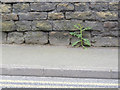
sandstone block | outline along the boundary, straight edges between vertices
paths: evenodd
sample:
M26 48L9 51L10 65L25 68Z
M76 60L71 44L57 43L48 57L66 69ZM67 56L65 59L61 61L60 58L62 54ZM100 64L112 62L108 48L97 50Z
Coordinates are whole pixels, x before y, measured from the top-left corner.
M8 21L13 20L18 20L18 15L13 13L9 14L2 14L2 19L3 21L7 21L8 19Z
M75 3L75 10L78 11L88 11L89 9L89 4L87 3Z
M12 8L10 4L0 4L0 12L4 13L8 13L11 12Z
M54 12L50 13L48 13L48 19L63 19L64 18L64 14L59 12L60 13Z

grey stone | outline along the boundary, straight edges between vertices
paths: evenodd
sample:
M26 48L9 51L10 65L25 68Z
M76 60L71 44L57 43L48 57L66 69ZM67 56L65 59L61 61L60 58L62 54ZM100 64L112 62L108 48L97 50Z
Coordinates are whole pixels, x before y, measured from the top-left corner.
M17 13L22 12L26 12L30 11L30 7L29 4L23 3L16 3L18 4L13 4L13 12Z
M87 3L75 3L75 10L78 11L88 11L89 9L89 4Z
M104 27L109 29L113 28L117 28L118 26L118 22L114 22L108 21L106 22L104 22Z
M69 45L70 41L69 33L67 32L53 32L55 31L49 33L49 38L50 44L55 45Z
M110 2L109 5L109 9L112 10L118 10L118 2Z
M32 24L32 30L46 30L47 31L52 30L52 23L49 21L33 21Z
M11 5L9 4L0 4L0 12L5 13L10 13L12 9Z
M60 12L52 12L48 13L48 19L64 19L64 14Z
M31 12L29 13L19 13L19 19L22 20L36 20L47 19L47 12Z
M105 30L102 34L102 36L107 36L116 37L120 36L120 35L119 31L113 31Z
M7 33L3 32L0 32L0 44L5 44L6 43Z
M56 3L32 3L30 4L31 6L31 10L34 11L51 11L55 10Z
M2 31L12 31L16 30L16 27L14 22L12 21L3 21L2 24Z
M44 44L48 43L48 33L42 32L37 32L39 31L35 32L26 32L25 35L25 43L30 44Z
M77 19L90 20L95 20L95 17L94 12L88 11L84 11L86 12L66 12L66 19Z
M118 43L118 38L116 37L104 37L96 36L92 38L93 46L97 46L97 47L101 46L99 47L104 46L115 46L113 47L117 46L115 47L119 46Z
M73 11L74 9L74 5L70 3L59 3L57 6L57 11Z
M23 31L32 30L31 27L31 21L17 21L16 24L17 31Z
M84 26L85 27L91 27L92 31L93 30L103 31L104 30L103 23L96 21L85 21Z
M18 15L14 13L10 13L12 14L2 14L2 19L3 21L7 21L8 19L8 21L13 20L18 20Z
M110 11L112 12L108 11L106 12L96 12L96 19L101 21L110 20L118 20L118 12L114 11Z
M75 28L74 25L79 24L83 23L82 22L81 20L55 20L57 21L53 21L53 30L68 30L72 31L75 30L79 30Z
M109 4L104 2L105 3L99 3L95 2L97 3L91 3L89 7L91 10L98 11L107 11L109 7Z
M11 44L14 43L18 44L22 44L24 41L23 33L21 32L10 32L9 34L8 32L7 43Z
M94 36L101 36L102 34L102 32L101 31L97 31L97 29L95 32L95 30L91 32L91 35Z

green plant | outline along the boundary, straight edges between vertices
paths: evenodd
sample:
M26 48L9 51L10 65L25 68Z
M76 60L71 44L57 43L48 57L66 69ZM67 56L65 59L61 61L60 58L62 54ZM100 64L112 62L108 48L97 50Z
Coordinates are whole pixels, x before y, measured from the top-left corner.
M85 27L80 24L78 24L73 26L79 30L79 32L71 32L70 35L74 36L80 39L81 40L75 41L77 42L72 43L72 46L76 46L77 47L81 46L85 49L87 48L83 45L90 46L91 46L91 44L89 40L85 38L83 38L83 32L87 30L88 30L92 29L90 27L84 28Z

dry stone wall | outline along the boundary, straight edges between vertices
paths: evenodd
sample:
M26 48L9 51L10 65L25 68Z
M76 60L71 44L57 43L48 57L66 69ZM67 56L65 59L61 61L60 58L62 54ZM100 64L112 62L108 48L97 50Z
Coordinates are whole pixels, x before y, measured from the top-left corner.
M70 0L66 2L62 0L61 2L56 0L51 1L47 1L45 2L41 0L37 1L31 1L33 0L26 1L22 0L22 1L9 0L5 0L1 2L0 7L0 11L2 18L2 30L1 28L2 36L2 43L7 44L13 44L11 43L20 44L37 44L44 45L48 44L55 45L69 45L77 40L77 38L70 36L70 34L68 33L75 31L75 32L79 31L74 28L75 23L76 24L80 24L79 23L87 27L87 26L92 27L92 30L84 32L84 37L88 38L91 42L93 47L94 46L118 46L119 30L118 26L120 16L119 14L120 12L118 7L119 3L118 1L107 1L109 2L99 0L99 2L94 1L92 2L88 1L84 2L81 0L74 1Z

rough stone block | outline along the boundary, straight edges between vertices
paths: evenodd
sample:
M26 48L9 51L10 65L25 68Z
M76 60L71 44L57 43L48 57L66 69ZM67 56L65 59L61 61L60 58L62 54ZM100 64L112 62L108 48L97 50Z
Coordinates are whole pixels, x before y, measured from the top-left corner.
M46 31L52 30L52 23L49 21L33 21L32 24L32 30L48 30Z
M0 44L5 44L6 43L7 33L3 32L0 32Z
M89 9L89 4L87 3L75 3L75 10L78 11L88 11Z
M112 11L111 12L107 11L108 12L96 12L96 19L101 21L108 20L118 20L118 12Z
M95 21L85 21L84 26L85 27L91 27L92 31L93 30L103 31L104 30L103 23Z
M48 43L48 33L42 32L37 32L39 31L35 32L26 32L25 35L25 43L30 44L44 44Z
M117 28L118 26L118 22L114 22L108 21L106 22L104 22L104 27L109 29L113 28Z
M8 33L7 42L7 43L12 44L12 43L21 44L24 42L24 37L22 32L10 32L12 33Z
M109 9L112 10L118 10L118 2L110 2L109 5Z
M16 30L16 27L14 22L12 21L3 21L2 24L2 31L12 31Z
M75 28L74 25L82 23L82 21L80 20L55 20L57 21L53 21L53 30L68 30L72 31L75 30L79 30Z
M119 36L120 38L120 34L119 31L109 31L107 30L103 32L102 35L102 36L106 36L117 37Z
M60 12L59 13L55 12L50 12L52 13L48 13L48 19L64 19L64 14Z
M0 4L0 12L4 13L8 13L11 12L12 8L10 4Z
M80 19L87 20L85 19L90 20L95 20L95 16L93 12L89 11L85 11L87 12L66 12L66 19Z
M104 2L105 3L91 3L89 7L91 10L98 11L107 11L109 7L109 4Z
M69 45L70 41L69 33L67 32L50 32L49 34L49 38L50 44L55 45Z
M31 12L29 13L19 13L19 19L22 20L36 20L47 19L47 12Z
M70 3L59 3L57 6L57 11L73 11L74 9L74 5Z
M92 38L92 42L94 42L93 45L94 46L99 46L97 47L102 46L119 46L118 43L118 38L116 37L104 37L96 36Z
M18 4L13 4L13 12L18 13L22 12L26 12L30 11L30 7L29 4L21 3L16 3Z
M100 31L95 31L95 30L91 32L91 36L93 37L94 36L101 36L102 34L102 32Z
M32 30L31 27L31 21L17 21L16 23L16 27L17 31L23 31Z
M30 4L31 6L31 10L34 11L51 11L55 10L56 3L32 3Z
M10 14L2 14L2 20L5 21L10 20L8 21L13 20L18 20L18 18L17 14L12 13Z

